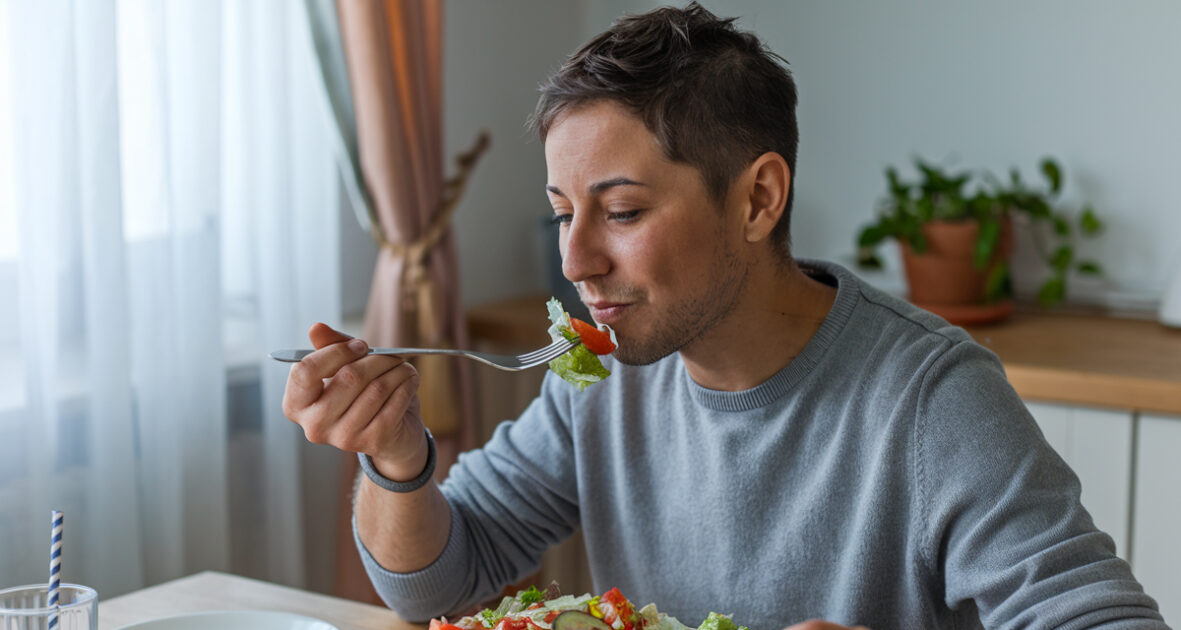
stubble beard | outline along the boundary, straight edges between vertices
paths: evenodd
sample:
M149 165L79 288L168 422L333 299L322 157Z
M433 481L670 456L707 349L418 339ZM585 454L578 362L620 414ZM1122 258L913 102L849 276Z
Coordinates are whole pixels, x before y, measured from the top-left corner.
M744 266L734 251L724 251L720 257L717 269L702 292L686 296L670 308L654 317L647 323L651 330L641 338L617 334L618 346L613 355L616 360L629 365L648 365L690 346L705 336L727 317L736 307L745 287L749 269Z

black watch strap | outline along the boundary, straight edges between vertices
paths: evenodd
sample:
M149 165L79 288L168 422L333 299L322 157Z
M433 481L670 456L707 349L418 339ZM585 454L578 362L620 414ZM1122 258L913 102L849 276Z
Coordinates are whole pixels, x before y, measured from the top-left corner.
M434 439L429 430L425 430L428 446L428 455L424 469L415 479L404 482L394 481L380 474L374 466L371 457L364 453L357 453L361 468L372 482L386 490L397 493L408 493L416 490L427 484L431 479L436 467L436 447Z

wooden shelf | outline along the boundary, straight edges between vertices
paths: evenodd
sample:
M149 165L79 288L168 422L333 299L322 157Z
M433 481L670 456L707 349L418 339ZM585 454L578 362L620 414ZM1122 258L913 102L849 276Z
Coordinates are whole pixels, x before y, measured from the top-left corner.
M967 328L977 341L994 351L1004 363L1007 375L1018 393L1025 399L1181 415L1181 330L1167 328L1155 321L1117 317L1093 313L1019 311L1001 324ZM529 295L472 308L467 315L472 339L518 350L534 348L549 342L545 330L549 326L543 306L548 295Z

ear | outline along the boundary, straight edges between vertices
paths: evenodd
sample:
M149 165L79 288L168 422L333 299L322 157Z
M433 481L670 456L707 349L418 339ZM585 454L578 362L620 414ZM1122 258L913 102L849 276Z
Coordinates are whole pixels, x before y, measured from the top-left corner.
M768 152L761 155L750 164L739 181L745 182L744 193L747 198L747 209L744 219L744 234L747 242L757 242L768 238L784 211L791 183L790 169L783 157L775 152Z

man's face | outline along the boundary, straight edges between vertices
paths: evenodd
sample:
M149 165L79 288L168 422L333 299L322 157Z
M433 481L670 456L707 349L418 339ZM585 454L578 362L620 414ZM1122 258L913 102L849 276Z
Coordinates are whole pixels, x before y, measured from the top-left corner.
M711 199L696 168L669 161L641 120L613 101L598 101L564 114L550 129L545 144L548 177L547 192L559 224L564 276L575 284L595 320L613 327L620 343L614 357L628 364L648 364L691 345L704 337L731 312L741 294L749 266L739 253L743 239L739 213L721 208Z

